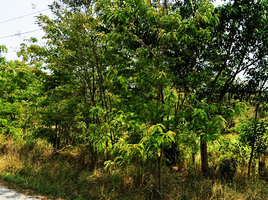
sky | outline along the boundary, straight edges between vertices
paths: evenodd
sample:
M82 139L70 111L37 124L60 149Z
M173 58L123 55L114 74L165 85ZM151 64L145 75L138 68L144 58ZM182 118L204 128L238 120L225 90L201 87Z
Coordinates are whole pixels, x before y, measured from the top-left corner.
M43 44L42 41L42 37L45 35L43 31L37 29L40 29L36 23L36 17L40 12L52 18L53 16L47 5L52 4L53 0L0 0L0 45L5 45L8 49L8 53L3 53L2 56L6 57L7 60L13 60L17 59L16 51L20 49L20 44L24 42L24 39L27 39L31 37L35 37L39 40L39 44Z
M48 5L52 4L54 0L0 0L0 45L5 45L8 49L8 53L1 54L8 60L14 60L18 59L16 52L20 49L20 44L24 42L25 39L29 39L30 37L34 37L38 39L40 45L44 44L44 40L41 39L45 34L40 28L36 23L36 18L34 17L40 14L38 13L42 13L52 18L53 18L52 12L49 9ZM221 0L217 0L218 2Z

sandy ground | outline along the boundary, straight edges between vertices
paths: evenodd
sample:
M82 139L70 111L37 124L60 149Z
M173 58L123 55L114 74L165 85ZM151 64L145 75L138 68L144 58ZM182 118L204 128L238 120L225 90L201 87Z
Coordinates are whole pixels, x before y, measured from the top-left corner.
M9 189L3 188L5 187L0 186L0 200L41 200L41 198L35 197L26 197L26 196L15 192L15 191Z

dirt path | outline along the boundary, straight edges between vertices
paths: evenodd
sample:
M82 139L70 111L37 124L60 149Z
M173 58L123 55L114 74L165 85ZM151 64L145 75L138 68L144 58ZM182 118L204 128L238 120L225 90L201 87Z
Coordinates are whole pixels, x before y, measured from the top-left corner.
M0 186L0 200L41 200L41 198L37 197L27 197L24 195L18 193L12 190L4 188L5 187Z

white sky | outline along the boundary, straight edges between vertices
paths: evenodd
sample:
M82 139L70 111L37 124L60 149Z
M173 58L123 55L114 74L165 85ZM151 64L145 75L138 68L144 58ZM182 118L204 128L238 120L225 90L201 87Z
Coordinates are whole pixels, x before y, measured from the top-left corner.
M48 5L52 4L54 0L0 0L0 45L5 45L8 49L8 53L3 53L2 56L6 57L7 60L13 60L18 59L16 52L20 49L20 44L24 42L23 40L32 37L36 37L41 45L45 42L42 42L42 37L44 36L44 32L42 30L38 31L34 31L40 29L36 23L35 24L36 20L35 16L37 16L39 12L44 14L52 18L53 16L51 12L48 8ZM26 32L30 32L32 33L22 34ZM217 6L220 3L216 3ZM30 16L24 16L28 14ZM36 14L30 15L32 13ZM217 0L218 2L221 0Z
M37 16L39 12L49 16L53 17L51 12L49 9L48 5L52 4L53 0L0 0L0 45L5 45L8 49L9 52L6 54L1 54L6 57L7 60L13 60L18 59L15 51L20 49L20 44L24 42L23 40L32 37L36 37L40 43L38 44L42 44L42 38L44 35L44 31L37 31L26 34L18 35L13 37L1 38L3 37L10 36L18 34L32 31L40 29L36 23L36 18L33 16ZM30 16L24 16L28 14ZM14 19L18 17L20 19ZM36 14L30 15L32 13Z

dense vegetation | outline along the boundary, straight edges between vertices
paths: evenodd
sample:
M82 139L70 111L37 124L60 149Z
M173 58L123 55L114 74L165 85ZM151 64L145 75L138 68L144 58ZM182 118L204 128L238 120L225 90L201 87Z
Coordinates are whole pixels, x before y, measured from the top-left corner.
M49 191L57 197L78 199L107 198L108 194L114 194L110 198L186 199L197 198L207 199L214 198L237 198L238 193L245 198L267 198L268 191L262 189L260 193L256 188L266 186L260 179L267 180L268 172L265 161L268 144L267 98L268 26L267 20L268 2L264 0L234 0L214 8L213 2L205 0L179 1L175 3L137 0L116 1L102 0L93 1L83 0L57 0L50 7L54 15L53 20L44 15L37 16L37 23L46 33L44 46L38 46L35 38L27 39L18 53L22 61L8 61L0 55L0 102L1 162L0 169L3 178L29 184L29 179L35 183L30 186L39 191ZM234 195L229 197L227 180L237 188ZM249 181L252 179L259 196L250 190ZM8 50L1 46L0 53ZM238 178L241 184L236 186ZM21 178L14 178L17 174Z

